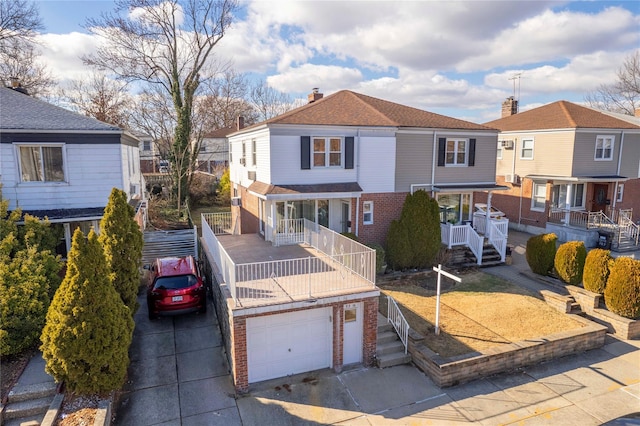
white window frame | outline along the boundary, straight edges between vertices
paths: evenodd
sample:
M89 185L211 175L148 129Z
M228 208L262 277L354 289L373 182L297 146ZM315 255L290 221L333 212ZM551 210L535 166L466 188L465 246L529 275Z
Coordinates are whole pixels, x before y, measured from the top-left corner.
M151 147L152 141L143 141L143 151L151 151Z
M533 160L534 158L534 149L535 143L534 138L523 138L520 150L520 159L525 160ZM530 156L525 156L525 150L531 152ZM526 146L529 141L531 145L530 147L526 147Z
M246 166L246 143L244 140L242 143L242 150L241 163Z
M311 164L312 168L344 168L345 144L344 137L334 136L329 137L319 136L313 136L311 139ZM339 151L331 151L331 140L340 140L340 164L335 165L331 165L331 154L335 154ZM315 151L315 141L324 140L324 151ZM319 154L324 152L324 163L321 165L316 165L316 154Z
M370 225L374 223L373 213L374 211L374 205L373 201L364 201L363 204L363 225Z
M17 161L18 165L19 179L20 184L32 185L53 184L59 184L68 183L68 174L67 167L66 148L64 143L14 143ZM23 180L21 149L23 147L33 148L37 147L41 149L45 147L52 148L60 148L62 157L62 169L63 177L62 181L31 180ZM41 167L45 168L41 161Z
M461 139L447 138L445 145L445 167L462 167L467 166L468 162L469 150L468 139ZM461 144L464 148L464 159L462 163L458 163L458 157ZM449 151L449 145L450 141L454 143L454 147L453 152ZM453 162L449 162L449 155L451 152L453 155Z
M623 200L624 189L624 185L623 183L619 183L617 188L616 201L617 202L622 202Z
M256 146L257 144L255 139L252 139L251 144L252 165L252 166L256 166L257 164L257 153Z
M572 186L572 192L571 190L572 198L570 208L570 210L584 210L585 206L586 196L586 187L584 183L575 183L571 184L554 184L552 187L552 197L551 201L552 205L552 209L565 209L566 207L563 199L563 204L562 206L554 204L553 195L556 187L566 187L570 185ZM576 202L576 190L578 185L582 185L582 195L579 206ZM565 192L566 195L566 189Z
M229 158L229 164L232 164L233 162L233 145L230 141L229 144L229 154L228 152Z
M497 143L497 159L503 159L503 152L502 141L499 140Z
M546 205L547 191L547 182L539 182L533 181L532 191L531 196L531 211L544 211ZM543 207L536 206L536 200L539 201L541 196L536 191L537 187L544 187Z
M615 143L615 136L611 135L597 135L595 144L594 161L613 161L613 154ZM607 144L608 146L609 155L605 157L605 152L607 151ZM598 153L599 149L601 151L599 156Z

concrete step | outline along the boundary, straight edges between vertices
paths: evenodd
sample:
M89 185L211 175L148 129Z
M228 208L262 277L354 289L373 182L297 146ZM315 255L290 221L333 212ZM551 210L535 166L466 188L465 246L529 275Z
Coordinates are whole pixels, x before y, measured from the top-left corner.
M379 356L377 359L378 367L383 368L409 363L412 359L410 354L405 355L403 350L402 352L398 352L386 355Z
M47 411L53 400L52 396L48 397L45 397L32 400L22 401L7 404L4 411L3 417L5 420L10 419L24 418L39 415L44 415Z
M572 302L570 306L570 310L569 313L572 314L578 314L582 312L582 310L580 304L576 302Z
M379 334L390 331L394 331L393 326L391 323L387 322L387 319L385 318L384 322L378 322L377 330L378 334Z
M399 340L394 340L394 341L378 344L377 346L376 355L381 356L391 354L396 352L400 352L404 353L404 347L403 343Z
M43 383L39 383L23 386L16 386L9 392L7 401L10 403L37 399L55 395L57 386L55 382L45 382Z
M381 344L390 343L388 342L398 341L398 336L395 331L391 330L387 330L382 332L378 328L377 341L377 345L380 346Z

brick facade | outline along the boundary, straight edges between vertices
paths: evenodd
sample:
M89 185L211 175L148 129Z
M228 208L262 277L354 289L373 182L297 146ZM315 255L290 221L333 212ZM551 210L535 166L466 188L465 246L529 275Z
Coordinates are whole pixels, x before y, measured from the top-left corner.
M355 213L357 209L359 213L358 223L359 225L358 236L360 242L367 244L376 242L384 246L386 242L386 238L390 225L392 221L400 218L402 207L408 194L407 192L400 192L396 193L364 193L359 200L360 205L358 209L355 208L356 198L352 202L352 223L355 223ZM366 201L373 201L373 224L366 226L363 222L363 203Z

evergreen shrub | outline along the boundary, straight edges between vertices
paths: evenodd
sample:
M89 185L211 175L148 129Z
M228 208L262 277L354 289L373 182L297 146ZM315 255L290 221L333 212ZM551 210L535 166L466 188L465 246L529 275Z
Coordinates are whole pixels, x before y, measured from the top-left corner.
M604 297L607 308L612 312L629 319L640 319L640 261L625 257L619 257L613 262L604 292Z
M596 293L603 294L609 275L611 264L613 260L609 250L596 248L589 251L586 257L584 270L583 273L583 285L585 289Z
M90 231L86 240L80 229L76 229L68 257L66 275L54 297L46 317L46 323L41 336L42 344L40 348L46 364L45 369L58 382L64 382L70 391L80 394L107 393L121 388L125 380L129 359L128 351L131 342L134 325L130 312L109 280L107 262L102 248L94 231Z
M527 242L526 249L526 259L529 266L534 273L541 275L546 275L553 269L556 251L556 246L557 236L553 233L549 233L547 234L542 234L531 237Z
M570 241L562 244L558 248L554 260L554 265L556 272L562 281L568 284L574 285L578 285L582 283L584 266L587 252L583 241Z

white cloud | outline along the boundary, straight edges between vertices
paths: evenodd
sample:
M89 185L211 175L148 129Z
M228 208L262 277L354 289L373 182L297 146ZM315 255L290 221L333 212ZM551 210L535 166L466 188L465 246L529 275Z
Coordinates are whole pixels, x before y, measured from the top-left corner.
M286 72L267 77L267 83L272 87L282 92L289 93L301 93L308 92L313 88L319 88L326 94L357 85L362 79L362 73L357 69L323 65L305 64L301 66L289 68Z
M78 79L86 76L88 69L81 60L81 56L94 52L99 44L98 38L90 35L76 32L66 34L43 34L38 37L38 41L41 43L42 59L48 66L55 78L62 82L66 80Z

